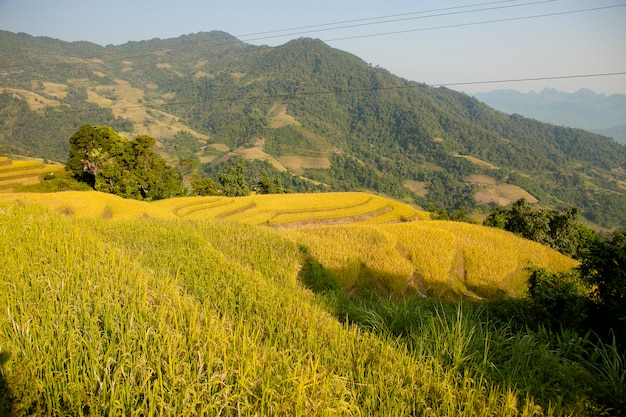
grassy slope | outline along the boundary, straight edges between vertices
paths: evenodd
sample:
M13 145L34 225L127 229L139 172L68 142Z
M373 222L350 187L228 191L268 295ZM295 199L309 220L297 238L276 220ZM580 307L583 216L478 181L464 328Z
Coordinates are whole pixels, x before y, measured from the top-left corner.
M281 230L216 220L174 221L136 217L130 220L108 221L96 216L67 216L35 205L4 202L0 202L0 226L5 244L0 245L1 268L0 281L0 387L7 386L11 393L1 392L5 410L11 407L13 415L109 415L135 413L143 415L400 415L415 414L431 416L475 415L528 416L542 413L533 400L511 386L502 386L457 368L456 353L451 367L425 350L410 350L396 340L340 324L311 293L300 286L296 277L304 256L294 241L285 238ZM435 331L432 346L447 346L451 339L445 332Z
M442 297L463 295L492 297L504 294L521 295L525 289L525 267L532 264L556 271L568 270L577 264L572 260L536 243L525 240L500 230L453 222L425 221L428 215L402 203L365 193L343 193L256 195L238 198L218 197L192 197L163 200L149 203L133 200L125 200L113 195L94 192L62 192L43 194L19 193L0 195L0 200L31 202L45 205L59 212L83 218L96 218L120 220L148 218L198 220L219 218L257 225L266 225L284 229L283 235L300 244L307 246L317 261L336 275L344 290L354 292L372 291L393 296L420 292L431 296Z

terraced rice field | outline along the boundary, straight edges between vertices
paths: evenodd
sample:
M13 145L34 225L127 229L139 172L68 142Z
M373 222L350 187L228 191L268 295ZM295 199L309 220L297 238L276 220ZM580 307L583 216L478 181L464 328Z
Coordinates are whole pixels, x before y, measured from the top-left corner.
M66 215L81 218L97 218L109 221L121 221L150 218L189 222L216 221L221 223L244 224L276 228L295 243L306 248L313 258L336 276L340 285L348 292L372 291L390 295L413 294L420 293L436 297L493 297L505 294L516 296L523 295L526 283L525 267L535 265L554 271L563 271L576 267L576 262L548 248L501 230L463 223L429 220L428 213L418 211L412 206L378 196L364 193L341 193L254 195L243 197L187 197L148 202L126 200L110 194L74 191L43 194L27 193L0 193L0 203L16 201L43 205Z
M105 217L109 219L127 219L145 217L157 218L198 220L216 218L231 220L250 224L289 228L308 225L348 224L353 223L372 224L389 223L428 218L428 214L417 210L409 205L377 196L364 193L279 194L273 195L253 195L245 197L187 197L148 202L125 200L114 195L95 192L82 192L72 191L43 195L20 193L12 193L1 196L0 200L40 202L54 209L72 213L80 217Z
M46 174L63 171L63 166L55 164L46 164L39 160L12 160L7 157L0 157L0 192L11 192L22 185L30 185L39 183Z

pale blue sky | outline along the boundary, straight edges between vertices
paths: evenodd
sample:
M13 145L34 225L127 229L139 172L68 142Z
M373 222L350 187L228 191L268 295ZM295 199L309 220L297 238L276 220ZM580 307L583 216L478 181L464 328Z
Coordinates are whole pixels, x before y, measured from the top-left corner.
M301 36L319 38L336 48L347 51L404 78L429 84L447 84L454 89L470 92L509 88L526 91L551 87L570 92L587 87L597 92L626 94L626 75L492 84L450 85L457 83L626 72L626 0L509 0L443 0L435 1L367 0L265 1L240 0L236 1L166 0L137 1L133 0L0 0L0 29L56 38L67 41L85 40L104 45L156 38L168 38L201 31L222 30L250 43L276 45ZM330 30L335 26L319 26L314 28L286 31L287 35L262 38L248 34L378 17L395 16L387 19L362 20L337 26L354 26ZM575 11L620 5L607 9L580 12ZM365 25L382 20L391 22Z

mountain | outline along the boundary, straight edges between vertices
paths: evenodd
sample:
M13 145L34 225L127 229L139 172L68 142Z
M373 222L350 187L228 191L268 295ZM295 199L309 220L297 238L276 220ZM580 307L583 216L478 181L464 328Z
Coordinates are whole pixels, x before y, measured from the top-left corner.
M577 205L588 220L606 228L626 226L626 148L607 138L578 129L555 126L495 110L467 95L445 88L434 88L401 78L314 39L297 39L277 47L248 45L223 32L200 33L167 40L156 39L104 47L85 42L72 43L0 31L0 152L36 156L63 162L67 159L69 138L82 124L107 125L128 136L147 134L158 138L159 152L173 163L182 158L198 165L200 174L214 177L239 158L245 158L251 171L266 171L294 189L313 188L338 191L369 190L427 207L433 206L449 210L468 209L495 202L506 205L522 196L543 206Z
M507 113L516 113L542 121L555 124L584 129L614 138L619 143L626 144L626 95L620 94L607 95L595 93L588 89L582 89L574 93L566 93L547 88L539 93L535 92L523 93L513 90L496 90L489 92L477 93L473 96L494 108Z

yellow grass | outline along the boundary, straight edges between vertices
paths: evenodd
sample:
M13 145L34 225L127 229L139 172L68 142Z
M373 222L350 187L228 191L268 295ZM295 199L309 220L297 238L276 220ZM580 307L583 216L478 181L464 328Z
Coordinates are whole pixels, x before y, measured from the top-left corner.
M50 173L60 172L64 170L64 167L60 165L46 164L39 164L31 166L33 168L26 168L18 170L14 170L2 169L4 167L0 165L0 180L4 180L12 178L17 178L21 176L41 176Z
M360 289L372 286L378 291L385 290L396 295L408 291L418 291L436 297L458 296L462 295L491 297L506 294L513 296L522 296L525 290L526 275L524 268L532 264L555 272L568 270L578 265L575 261L535 242L525 240L504 231L464 223L437 221L408 222L375 226L354 225L330 226L292 230L284 232L296 241L307 246L312 254L322 265L336 274L342 286L347 290Z
M203 71L199 71L194 74L194 78L199 78L206 77L213 78L213 75L209 73Z
M418 196L423 197L425 197L428 193L428 187L427 189L428 184L426 182L411 180L407 180L404 182L404 186Z
M521 295L525 278L522 270L531 264L554 271L566 271L576 266L577 262L557 252L535 242L518 237L508 232L498 229L464 223L441 221L425 222L439 230L451 232L456 236L458 249L462 252L464 261L464 276L460 277L469 287L484 294L495 295L499 292L504 292L514 295Z
M4 193L11 192L20 186L27 185L33 185L39 183L46 174L58 172L65 170L62 165L52 164L44 164L42 160L38 159L18 160L14 161L6 157L0 157L0 191Z
M5 164L9 159L7 158L4 164L0 166L0 173L4 172L21 171L23 170L38 169L44 166L43 162L40 160L11 160L11 164Z
M136 135L148 135L156 138L169 137L183 130L202 140L208 140L209 136L200 133L180 122L180 118L172 114L155 109L150 109L150 114L140 101L144 101L144 91L133 86L127 81L116 79L114 85L100 85L87 90L88 101L103 107L110 108L115 116L127 118L134 122L133 132L127 132ZM108 99L106 95L114 96L115 100ZM165 98L174 96L166 95Z
M270 110L270 114L269 125L272 128L278 128L285 127L291 125L300 126L300 123L292 116L286 113L287 109L287 105L277 102L272 107Z
M201 59L195 64L193 68L196 69L197 69L207 64L209 62L205 59Z
M478 203L483 204L494 202L500 205L505 206L524 197L528 202L533 203L538 201L535 197L520 187L510 184L501 184L503 185L489 186L478 190L475 195L475 199Z
M67 215L84 218L100 218L111 220L150 218L198 220L217 218L244 223L278 227L285 236L308 247L312 256L326 268L336 274L342 286L349 291L373 291L396 295L420 292L437 297L524 295L526 278L524 268L532 264L555 272L568 270L576 266L575 261L537 243L523 239L502 230L464 223L425 220L428 215L402 203L366 193L342 193L255 195L240 198L218 197L187 197L148 202L125 200L117 196L95 192L61 192L46 194L22 193L0 193L0 201L17 201L40 204Z
M484 186L485 185L493 185L497 184L497 180L493 177L486 175L474 174L466 178L466 182L472 184Z
M25 100L31 110L40 110L48 106L57 106L61 104L58 101L46 98L41 95L28 90L9 88L0 88L0 92L4 92L12 94L15 97Z
M107 217L111 219L129 219L138 217L203 219L219 217L254 224L263 224L282 227L293 227L304 225L343 223L378 223L395 222L427 216L409 205L365 193L276 194L272 195L253 195L245 197L189 197L169 199L152 202L125 200L113 195L96 192L62 192L51 194L39 194L17 193L3 195L0 200L39 202L54 209L65 209L80 217L100 217L107 206Z
M216 143L214 144L209 144L208 146L220 152L226 152L230 151L230 149L228 145L221 143Z
M67 90L68 86L64 84L54 83L48 82L44 82L43 85L44 89L44 93L62 99L66 97L68 93Z
M496 167L492 164L475 157L467 155L453 155L456 157L463 158L469 161L475 165L480 166L491 168L495 169Z
M278 159L285 166L300 176L304 173L304 169L329 169L331 166L329 158L319 157L291 156L283 156Z

